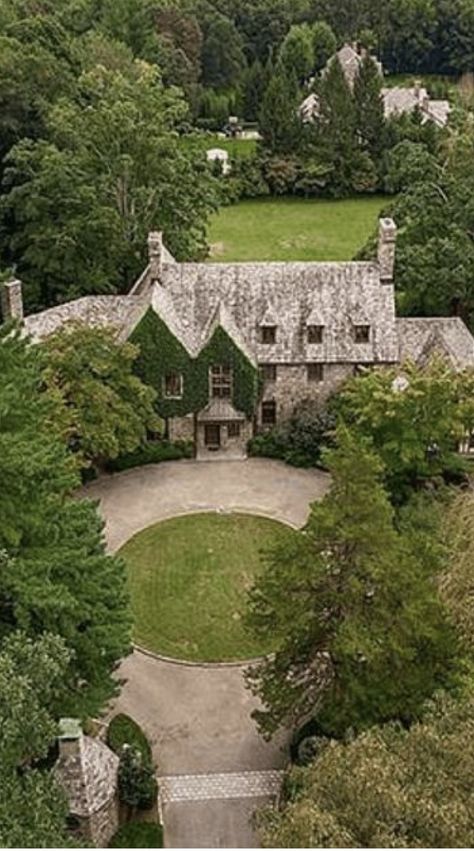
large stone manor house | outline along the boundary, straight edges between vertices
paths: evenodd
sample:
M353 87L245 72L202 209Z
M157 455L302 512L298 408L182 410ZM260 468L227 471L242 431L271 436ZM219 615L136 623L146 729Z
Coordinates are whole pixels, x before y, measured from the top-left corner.
M141 346L137 368L142 378L157 389L159 414L165 419L169 438L194 440L198 457L244 457L249 437L286 420L301 403L321 403L351 375L367 367L402 364L407 358L422 364L435 352L445 355L456 369L474 366L474 339L460 318L396 318L393 280L396 245L396 225L390 218L380 220L377 258L370 262L177 263L169 253L159 232L149 234L149 264L127 296L88 296L23 318L20 281L12 281L3 288L3 316L22 319L26 333L37 343L72 321L115 328L120 340L130 339Z

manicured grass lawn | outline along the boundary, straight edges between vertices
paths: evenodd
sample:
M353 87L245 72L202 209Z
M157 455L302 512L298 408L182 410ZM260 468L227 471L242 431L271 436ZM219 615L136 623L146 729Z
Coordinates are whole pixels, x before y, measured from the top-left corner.
M224 262L253 261L349 261L364 244L373 231L381 211L392 199L376 196L337 201L314 199L262 199L243 201L233 206L222 208L212 219L208 235L208 239L211 246L211 260Z
M121 553L127 564L134 620L134 642L155 652L192 661L229 661L253 658L270 652L273 648L256 640L245 631L242 622L247 593L262 565L262 552L298 533L276 521L245 515L215 513L194 515L162 522L136 535L122 548Z

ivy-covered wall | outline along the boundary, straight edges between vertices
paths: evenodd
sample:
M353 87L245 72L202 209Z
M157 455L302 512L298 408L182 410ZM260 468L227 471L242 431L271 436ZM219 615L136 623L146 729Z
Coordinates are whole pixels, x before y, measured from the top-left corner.
M131 341L140 346L140 354L136 364L136 370L142 380L153 387L157 393L157 411L163 418L178 417L201 411L209 403L209 370L212 365L220 365L231 368L233 372L233 403L235 408L251 417L255 411L259 389L258 373L255 367L235 344L223 328L218 327L208 343L195 359L191 357L162 320L153 310L149 309L131 336ZM165 375L175 371L183 376L183 395L181 399L165 399L163 393Z

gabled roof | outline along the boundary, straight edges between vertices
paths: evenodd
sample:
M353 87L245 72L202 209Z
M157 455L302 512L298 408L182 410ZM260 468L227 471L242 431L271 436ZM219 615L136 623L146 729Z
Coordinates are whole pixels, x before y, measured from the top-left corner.
M417 108L420 110L425 122L430 120L441 127L447 124L451 110L451 107L448 100L431 100L426 89L419 86L412 87L402 87L386 88L382 89L385 115L387 118L393 116L412 112Z
M243 351L255 362L288 363L305 361L307 353L305 325L314 308L324 317L325 330L324 343L318 347L317 359L323 362L368 362L393 363L398 360L398 340L395 328L394 293L392 284L381 284L379 264L367 262L323 263L199 263L167 264L163 265L162 286L168 292L182 324L202 339L209 338L212 329L220 323ZM362 306L372 330L371 342L362 348L355 343L351 331L353 324L352 314ZM270 306L272 323L279 327L277 342L269 347L260 342L259 328Z
M158 284L155 284L152 290L150 307L163 321L173 335L181 344L191 357L195 357L198 352L200 347L199 340L195 333L195 329L183 323L177 313L172 299L169 293Z
M400 344L400 361L409 359L420 365L424 365L433 354L445 355L456 368L461 369L474 366L474 339L463 321L458 317L450 318L403 318L397 319L397 327Z
M212 338L217 328L222 328L250 362L256 365L254 353L248 345L244 336L236 324L229 310L223 302L219 300L213 310L210 311L208 320L203 329L199 345L199 350L202 350Z
M225 422L246 421L246 415L236 410L228 399L213 398L205 408L198 415L198 421L202 423L209 422Z
M91 327L111 327L117 330L120 338L126 338L148 307L148 297L129 296L87 296L26 317L24 323L24 330L34 341L38 342L54 333L68 323L73 322L81 322Z

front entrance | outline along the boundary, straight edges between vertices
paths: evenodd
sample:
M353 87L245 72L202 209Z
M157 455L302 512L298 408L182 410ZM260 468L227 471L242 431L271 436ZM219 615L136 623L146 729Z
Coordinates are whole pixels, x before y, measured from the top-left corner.
M205 444L208 450L213 451L218 451L221 447L221 426L218 424L205 424Z

